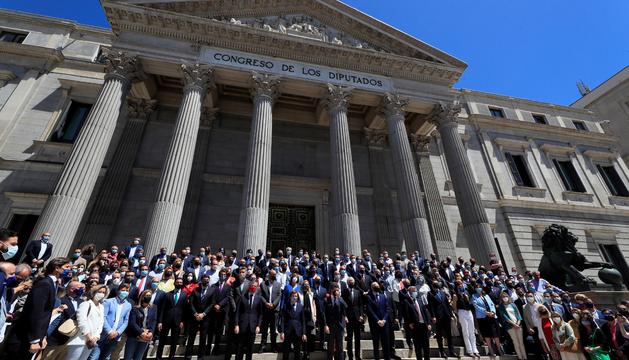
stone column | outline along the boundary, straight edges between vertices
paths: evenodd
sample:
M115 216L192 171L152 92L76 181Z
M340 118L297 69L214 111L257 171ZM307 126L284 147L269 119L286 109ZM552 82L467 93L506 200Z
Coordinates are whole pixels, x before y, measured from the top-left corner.
M418 174L424 193L428 222L431 227L431 232L433 243L433 247L437 255L443 260L446 256L456 257L455 246L451 236L442 199L435 176L430 159L430 136L412 135L409 138L411 146L415 153L418 166Z
M202 103L207 92L213 81L213 72L209 67L197 64L195 65L181 65L184 81L183 98L180 106L165 162L161 172L156 198L148 225L145 243L145 254L157 254L162 246L172 251L175 249L176 242L190 177L201 116Z
M201 192L203 185L203 179L208 151L208 147L211 131L216 115L218 109L214 108L204 108L202 111L201 120L194 157L187 194L178 236L181 243L197 248L207 245L207 239L202 239L203 243L197 244L193 243L194 230L197 220L197 213Z
M459 104L438 104L429 118L436 124L443 143L444 151L465 233L471 256L475 257L479 264L488 265L491 257L497 254L494 238L477 186L466 151L458 131L458 122L457 118L461 108Z
M73 147L70 155L63 167L54 190L46 204L32 233L30 241L37 240L44 231L51 232L51 241L54 245L52 256L67 256L70 249L98 177L115 129L121 106L131 85L131 81L139 76L139 62L136 58L120 52L110 52L102 56L106 66L106 73L104 83L99 95L88 116Z
M106 173L90 215L82 238L97 245L99 249L109 245L110 238L131 174L135 158L140 145L145 126L150 116L156 108L156 101L129 97L127 101L127 115L128 119L117 147Z
M279 78L265 74L259 74L254 72L252 76L253 87L251 93L253 100L253 110L248 153L242 198L242 206L239 223L237 250L240 257L250 248L255 254L258 249L266 250L268 219L268 211L270 191L272 147L272 107L278 94L277 89Z
M360 254L361 248L357 202L350 137L348 124L347 109L352 89L328 84L328 92L327 103L330 119L331 167L331 193L333 204L331 220L332 230L331 238L332 244L338 246L341 252L349 252L353 254Z
M406 129L404 113L409 100L400 98L398 94L386 94L382 104L386 120L389 135L389 139L393 160L403 232L408 252L417 250L425 257L433 251L429 228L422 200L419 179L415 167Z

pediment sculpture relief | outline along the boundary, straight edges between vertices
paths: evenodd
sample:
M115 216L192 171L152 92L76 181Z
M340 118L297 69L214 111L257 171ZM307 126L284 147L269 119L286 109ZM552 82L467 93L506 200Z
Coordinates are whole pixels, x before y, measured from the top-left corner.
M227 17L216 17L212 19L236 25L247 26L254 28L295 36L316 40L342 46L348 46L360 49L368 49L383 52L389 52L370 43L355 38L330 27L307 15L293 14L294 15L272 16L252 18L242 18L238 19Z

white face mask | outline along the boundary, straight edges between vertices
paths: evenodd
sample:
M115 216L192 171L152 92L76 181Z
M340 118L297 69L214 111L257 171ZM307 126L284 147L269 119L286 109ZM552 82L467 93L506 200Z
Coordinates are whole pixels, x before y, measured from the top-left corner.
M555 317L552 319L555 324L560 324L562 319L560 318L562 317Z
M98 302L102 302L104 300L105 296L105 294L99 292L94 295L94 300L96 300Z
M572 315L575 320L578 321L580 318L580 314L576 313L573 313Z
M531 304L535 302L535 298L533 297L527 297L527 302Z

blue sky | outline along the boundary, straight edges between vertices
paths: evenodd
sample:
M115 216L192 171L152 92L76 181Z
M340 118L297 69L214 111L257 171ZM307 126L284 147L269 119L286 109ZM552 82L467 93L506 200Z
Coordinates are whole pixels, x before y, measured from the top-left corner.
M629 0L588 1L582 0L344 0L348 4L462 60L468 64L468 68L456 87L466 88L566 105L580 98L575 83L580 79L593 88L629 64L629 28L626 17L629 12ZM86 24L109 27L97 0L0 0L0 7L74 20Z

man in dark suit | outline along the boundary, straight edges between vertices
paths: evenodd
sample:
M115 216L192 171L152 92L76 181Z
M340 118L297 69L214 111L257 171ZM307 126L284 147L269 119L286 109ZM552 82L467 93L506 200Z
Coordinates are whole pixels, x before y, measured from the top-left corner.
M243 267L235 271L233 275L235 279L231 284L230 288L231 294L227 313L226 344L227 344L224 359L226 360L230 360L232 354L236 352L238 345L238 335L234 333L236 325L236 312L244 293L248 290L248 284L246 284L246 269Z
M173 359L175 355L177 345L179 336L184 324L183 320L184 312L187 302L187 297L186 293L182 291L183 285L183 279L178 277L175 281L175 289L165 295L161 302L157 328L160 334L160 339L156 356L157 359L162 359L163 348L166 343L166 339L170 331L170 339L168 343L170 346L169 359Z
M390 350L390 334L392 323L391 313L392 309L391 299L387 297L386 293L382 292L380 286L376 281L371 284L371 291L368 296L367 309L369 324L371 330L374 353L374 359L380 359L379 347L381 346L383 351L384 359L387 360L391 359Z
M403 319L409 330L415 349L416 359L422 359L422 354L424 360L428 360L430 357L429 337L431 329L432 316L428 308L419 301L419 296L416 287L412 286L408 289L409 296L401 299L400 304Z
M365 295L369 292L370 286L370 285L373 281L371 277L367 272L365 266L361 264L360 266L359 264L359 271L357 275L355 276L356 284L357 288Z
M42 264L49 259L51 255L53 245L49 242L50 238L50 233L44 232L41 237L39 241L33 241L29 242L24 251L24 255L23 262L31 266L34 266L40 268L44 265Z
M250 282L248 290L240 300L236 313L236 325L234 329L234 333L239 336L239 343L236 360L242 360L245 355L247 360L252 360L252 348L256 334L260 333L260 329L262 314L262 302L261 297L257 292L257 282Z
M151 259L149 265L150 270L155 270L159 260L163 260L167 262L168 260L167 248L163 247L160 250L159 254L154 255Z
M343 360L343 339L345 330L347 306L341 297L340 290L336 284L332 282L330 293L326 298L324 302L323 321L325 325L324 332L329 335L328 347L327 349L328 353L327 358L330 359Z
M51 260L45 267L44 276L37 279L32 286L31 291L26 301L20 318L13 326L13 330L7 342L6 351L13 359L30 359L33 355L42 351L46 348L47 344L46 336L52 313L52 311L55 306L58 278L69 279L72 274L72 268L70 259L59 257Z
M315 276L312 281L313 281L313 285L311 289L314 295L314 300L316 301L317 309L317 317L323 318L324 306L324 301L327 294L327 290L321 284L321 279L317 276ZM319 340L321 348L324 349L326 348L326 335L324 331L324 323L319 321Z
M140 238L137 237L132 240L130 245L126 247L124 251L128 259L133 259L135 256L136 251L140 249L143 249L143 247L140 243Z
M362 292L355 287L355 279L350 277L347 282L347 288L342 294L343 299L348 306L347 316L348 320L347 327L347 352L349 360L353 360L355 354L357 360L361 360L361 332L364 322L364 308Z
M231 299L231 287L226 281L229 273L229 269L223 268L219 274L219 281L212 285L212 308L210 322L210 327L208 345L213 347L214 354L217 355L219 352L219 346L224 329L227 312L228 312Z
M280 335L284 345L283 360L288 360L291 349L292 348L295 360L301 360L301 344L307 340L306 333L306 324L304 308L299 299L299 294L295 291L293 291L290 296L290 304L287 304L283 312L282 320L279 326Z
M433 281L431 291L428 295L428 301L433 317L433 322L436 327L436 337L441 357L446 357L443 345L443 339L445 338L448 344L448 356L453 357L457 357L454 350L451 333L451 320L454 315L449 296L443 291L442 286L438 281Z
M267 342L267 336L270 328L270 339L273 352L277 352L276 333L276 326L277 316L279 312L279 305L281 297L281 292L280 285L276 280L276 274L275 270L270 270L267 276L267 280L260 286L260 293L263 303L261 330L262 334L260 352L263 352Z
M190 297L191 318L187 328L188 336L185 357L187 359L191 358L194 344L197 332L199 332L199 345L197 354L201 357L208 355L206 349L211 315L213 294L214 288L209 285L209 276L205 274L201 278L201 285L193 291Z

